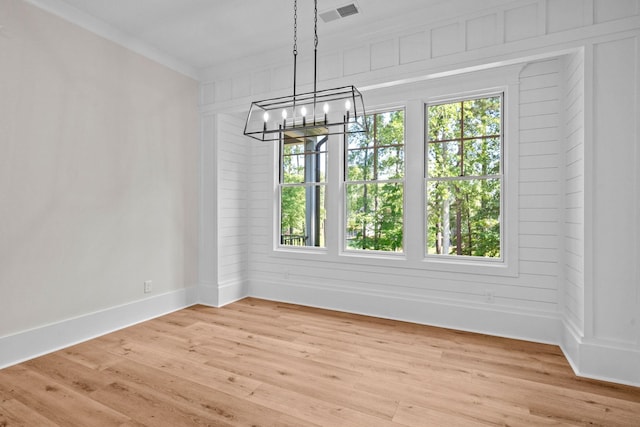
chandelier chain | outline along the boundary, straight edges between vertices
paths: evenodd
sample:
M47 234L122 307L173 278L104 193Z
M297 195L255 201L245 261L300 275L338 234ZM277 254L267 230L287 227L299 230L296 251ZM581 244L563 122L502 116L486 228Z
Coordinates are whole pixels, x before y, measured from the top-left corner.
M318 42L317 21L318 16L317 5L317 0L314 0L314 45L317 50Z
M293 54L297 56L297 0L294 0L294 37Z

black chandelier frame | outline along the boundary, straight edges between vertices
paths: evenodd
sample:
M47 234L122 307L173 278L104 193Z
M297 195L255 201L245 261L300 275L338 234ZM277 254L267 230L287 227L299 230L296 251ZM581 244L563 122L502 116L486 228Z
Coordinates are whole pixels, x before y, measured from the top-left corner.
M364 102L361 92L353 85L321 90L317 90L317 52L318 42L317 19L317 0L314 0L314 68L313 91L297 94L297 0L294 0L293 89L293 95L276 97L264 100L252 102L245 124L244 135L248 136L260 141L281 140L284 134L288 138L306 137L324 135L368 133L368 127Z

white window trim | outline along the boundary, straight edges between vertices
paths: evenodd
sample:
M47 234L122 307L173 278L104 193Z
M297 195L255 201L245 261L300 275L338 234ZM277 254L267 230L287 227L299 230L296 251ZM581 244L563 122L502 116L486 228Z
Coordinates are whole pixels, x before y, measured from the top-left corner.
M501 206L501 259L495 259L469 256L449 255L426 255L426 200L423 205L425 209L423 241L422 251L424 255L423 262L429 269L474 274L490 274L510 276L518 276L518 178L519 114L519 98L518 73L507 81L505 85L489 88L459 92L454 95L445 95L432 96L424 99L423 120L426 115L426 109L427 105L502 94L502 157L501 161L502 173ZM426 194L426 179L423 168L423 178L422 182L423 190ZM426 141L426 129L422 137Z

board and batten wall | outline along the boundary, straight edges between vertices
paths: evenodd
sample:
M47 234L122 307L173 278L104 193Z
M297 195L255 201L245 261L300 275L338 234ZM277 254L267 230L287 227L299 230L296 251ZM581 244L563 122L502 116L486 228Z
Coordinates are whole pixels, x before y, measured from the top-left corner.
M370 100L377 91L414 84L436 87L443 80L469 81L484 71L518 64L518 133L517 182L518 262L516 275L471 275L460 272L410 268L401 261L370 263L335 257L290 256L273 250L276 189L274 183L275 158L272 147L249 141L246 162L232 167L247 173L246 261L247 277L236 277L248 295L560 344L574 369L580 375L640 385L640 227L640 152L639 87L640 3L636 0L521 0L496 4L483 10L389 30L377 29L322 51L319 71L321 88L355 83ZM265 54L262 62L252 59L204 71L201 87L201 116L223 118L245 110L252 100L288 94L291 70ZM223 130L213 131L213 144L224 145L234 140ZM230 168L222 158L203 162L204 169ZM215 194L222 184L218 181L208 189ZM200 259L210 259L210 254L203 252Z
M0 367L192 304L196 301L198 233L198 82L21 0L0 1L0 253ZM144 281L152 280L152 292L144 294Z

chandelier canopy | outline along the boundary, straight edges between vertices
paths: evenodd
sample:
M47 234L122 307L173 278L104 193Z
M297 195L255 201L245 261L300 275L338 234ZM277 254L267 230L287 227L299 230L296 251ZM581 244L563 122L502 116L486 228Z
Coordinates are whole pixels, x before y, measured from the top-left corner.
M361 94L355 86L347 86L322 90L317 90L317 48L318 44L317 23L317 0L314 0L314 69L313 92L296 93L297 52L297 0L294 0L293 89L293 94L259 101L252 102L245 124L244 134L260 141L278 140L285 134L289 137L303 137L321 135L364 133L368 132L364 102Z

